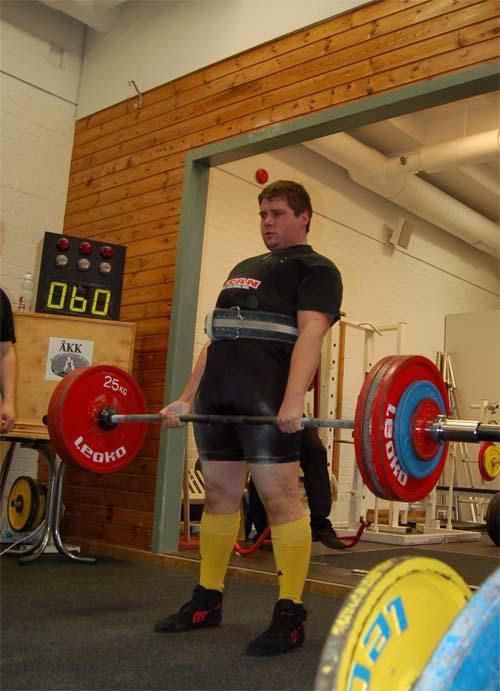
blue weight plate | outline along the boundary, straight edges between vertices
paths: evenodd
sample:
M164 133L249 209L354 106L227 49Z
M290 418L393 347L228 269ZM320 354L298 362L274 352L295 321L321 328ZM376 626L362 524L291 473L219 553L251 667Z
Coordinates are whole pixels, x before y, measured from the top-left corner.
M465 607L458 615L442 639L413 689L415 691L499 691L500 682L500 566L485 582L469 601Z
M436 454L429 460L421 460L415 452L412 444L411 431L412 420L414 412L420 402L426 399L431 399L436 402L442 414L446 415L446 407L440 392L431 381L421 380L413 383L405 390L399 402L395 417L394 431L394 441L399 464L408 475L417 478L425 478L431 474L439 464L444 451L444 446L439 447Z

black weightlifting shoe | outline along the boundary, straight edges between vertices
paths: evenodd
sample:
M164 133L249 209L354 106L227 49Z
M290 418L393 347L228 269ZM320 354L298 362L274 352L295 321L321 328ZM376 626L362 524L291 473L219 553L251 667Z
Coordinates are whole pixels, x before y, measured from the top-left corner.
M305 637L305 629L304 624L307 617L307 613L302 604L296 604L290 599L280 599L275 605L272 620L268 629L249 643L246 650L247 654L254 656L268 656L282 654L299 647L303 644Z
M312 530L312 540L321 542L325 546L332 549L341 550L345 550L346 546L337 536L332 526L324 526L326 527L317 528Z
M207 589L198 584L194 589L192 599L183 605L178 612L158 622L153 629L157 632L166 632L175 633L197 628L212 627L218 626L222 620L222 594L220 591Z

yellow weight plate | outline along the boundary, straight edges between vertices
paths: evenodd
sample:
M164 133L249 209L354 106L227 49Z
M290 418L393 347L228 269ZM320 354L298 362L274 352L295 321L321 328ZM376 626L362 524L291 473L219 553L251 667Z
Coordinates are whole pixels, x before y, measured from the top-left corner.
M500 471L500 448L494 445L487 447L484 453L482 461L484 470L488 477L493 480L499 475Z
M411 688L423 670L440 640L472 594L464 581L452 568L437 560L423 557L408 557L388 560L370 571L347 599L333 624L322 654L315 684L315 691L403 691Z
M38 509L39 499L38 489L35 481L30 476L20 476L14 482L9 493L7 514L10 527L17 532L22 532L30 530L34 517Z
M34 530L40 526L45 516L46 500L45 490L42 486L37 484L38 500L38 505L37 510L33 518L30 528L32 530Z

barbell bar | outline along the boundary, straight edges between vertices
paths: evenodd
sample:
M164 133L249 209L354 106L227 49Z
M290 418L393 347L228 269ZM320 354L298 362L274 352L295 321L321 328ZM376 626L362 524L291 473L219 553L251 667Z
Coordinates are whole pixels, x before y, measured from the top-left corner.
M451 419L444 416L438 416L435 420L429 421L425 431L441 444L457 441L476 443L483 442L500 441L500 425L484 424L478 421ZM186 414L177 416L180 421L186 423L219 424L277 425L277 418L272 416L219 415L214 414ZM103 409L101 420L108 420L113 425L132 423L161 424L163 418L158 414L124 414L110 413ZM347 419L338 419L303 417L300 422L302 427L315 427L337 429L355 429L355 421ZM102 426L106 428L106 421Z
M447 387L434 364L423 356L388 356L377 363L367 375L358 398L354 420L303 418L304 426L353 429L356 460L364 482L373 493L381 498L412 502L426 497L436 483L444 465L449 441L463 441L500 440L500 425L484 425L477 421L454 420L450 418ZM126 467L140 452L145 440L148 423L159 423L163 420L159 414L148 414L143 394L136 380L127 372L111 365L96 365L73 371L61 380L51 396L47 418L50 438L55 451L65 462L99 473L110 473ZM184 422L230 424L276 424L276 416L208 415L196 413L179 417Z
M189 423L214 424L259 425L277 425L277 418L273 416L220 415L217 414L193 414L178 415L180 422ZM301 427L312 427L354 429L354 420L330 419L303 417L301 420ZM163 419L159 414L141 414L137 415L133 414L126 415L113 413L109 415L110 424L132 423L136 422L143 423L161 423ZM104 410L104 418L109 417Z

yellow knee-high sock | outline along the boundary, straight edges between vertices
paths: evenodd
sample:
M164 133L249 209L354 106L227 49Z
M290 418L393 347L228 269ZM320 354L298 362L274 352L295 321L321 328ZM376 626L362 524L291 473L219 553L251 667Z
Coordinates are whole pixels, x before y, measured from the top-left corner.
M240 511L233 514L212 514L204 512L202 516L200 530L200 555L201 559L200 572L200 585L208 589L223 590L223 585L228 563L237 538L240 522Z
M303 590L309 566L312 542L309 516L307 514L300 519L283 524L271 526L271 531L274 555L278 573L279 583L279 599L291 599L295 603L301 603Z

